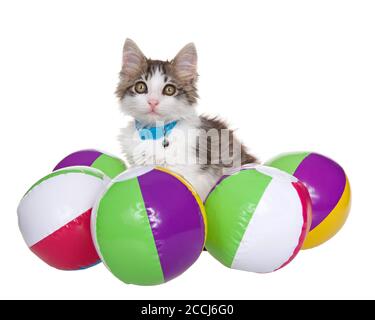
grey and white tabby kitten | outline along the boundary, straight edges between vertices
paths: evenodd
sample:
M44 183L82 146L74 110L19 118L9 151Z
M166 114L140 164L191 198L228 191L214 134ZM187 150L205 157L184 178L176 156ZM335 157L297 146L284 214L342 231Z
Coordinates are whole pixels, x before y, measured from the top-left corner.
M122 111L134 119L126 128L122 129L119 139L124 153L131 166L157 165L166 167L180 174L193 186L200 196L204 200L211 189L227 169L239 166L243 164L256 162L256 158L247 153L243 145L234 137L233 132L228 129L225 123L216 118L211 118L197 115L196 108L198 96L196 85L198 77L197 68L197 52L193 42L187 45L170 61L163 61L148 59L131 39L126 39L123 51L123 61L119 84L116 93L119 98Z

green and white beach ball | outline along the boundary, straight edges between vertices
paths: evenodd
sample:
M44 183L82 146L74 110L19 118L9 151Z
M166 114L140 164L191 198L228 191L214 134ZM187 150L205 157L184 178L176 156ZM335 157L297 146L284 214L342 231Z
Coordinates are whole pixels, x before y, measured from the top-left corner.
M207 250L218 260L227 267L252 272L265 273L274 271L283 267L293 260L302 247L311 223L311 202L307 188L294 177L277 169L263 166L245 166L226 175L220 180L208 196L205 205L207 216L208 232L206 246Z

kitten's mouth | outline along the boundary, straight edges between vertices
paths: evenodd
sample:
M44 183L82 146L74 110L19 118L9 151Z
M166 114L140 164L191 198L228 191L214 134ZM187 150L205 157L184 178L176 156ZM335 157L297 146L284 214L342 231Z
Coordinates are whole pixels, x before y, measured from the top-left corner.
M152 115L156 115L160 116L160 114L154 110L150 110L150 111L146 113Z

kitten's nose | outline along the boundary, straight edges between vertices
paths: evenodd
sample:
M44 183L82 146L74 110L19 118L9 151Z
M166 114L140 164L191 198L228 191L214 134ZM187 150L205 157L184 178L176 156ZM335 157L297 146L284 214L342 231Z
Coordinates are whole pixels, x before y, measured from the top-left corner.
M151 109L155 109L159 104L159 100L155 99L150 99L149 98L148 103L151 108Z

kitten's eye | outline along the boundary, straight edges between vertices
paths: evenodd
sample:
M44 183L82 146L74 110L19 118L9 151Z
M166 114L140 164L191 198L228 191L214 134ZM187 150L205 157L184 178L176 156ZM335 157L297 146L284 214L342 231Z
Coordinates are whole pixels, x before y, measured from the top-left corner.
M147 85L143 82L137 82L134 87L135 91L139 94L143 94L147 92Z
M169 84L164 87L163 94L169 96L173 96L176 92L177 89L176 88L174 85Z

